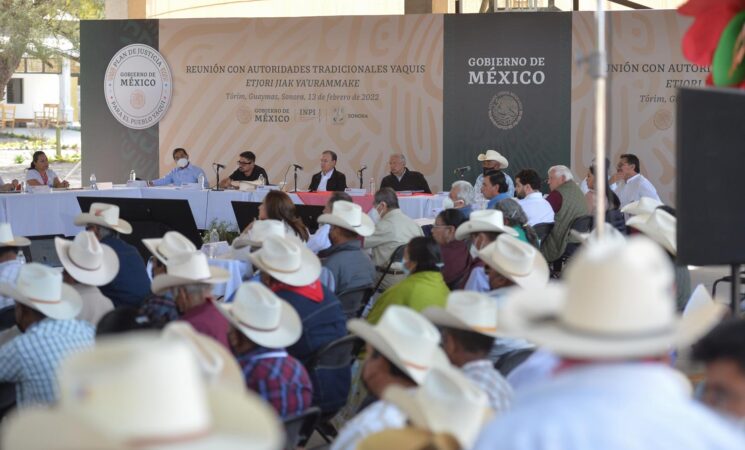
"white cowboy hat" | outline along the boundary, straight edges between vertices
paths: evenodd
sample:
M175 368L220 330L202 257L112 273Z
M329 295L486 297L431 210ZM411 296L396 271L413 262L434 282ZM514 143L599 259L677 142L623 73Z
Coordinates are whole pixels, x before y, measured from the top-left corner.
M497 161L500 165L500 169L504 169L508 167L509 164L507 159L505 157L495 150L489 149L484 153L480 154L477 159L481 162L486 161Z
M677 255L676 226L676 217L663 210L656 210L646 216L633 216L626 222L627 226L635 228L648 237L663 247L673 255Z
M176 231L169 231L164 234L162 238L156 238L142 239L143 243L150 252L159 260L167 266L170 258L178 254L194 252L198 250L193 242L182 234Z
M464 449L472 448L483 426L492 416L486 393L471 382L457 368L435 368L428 372L420 386L413 390L396 385L389 386L383 393L383 399L393 404L403 412L414 427L428 430L435 433L447 433L455 437Z
M449 293L445 308L437 307L428 307L421 313L435 325L475 332L489 336L496 337L498 332L497 321L498 315L497 302L485 295L474 291L457 290Z
M153 293L159 294L172 287L198 283L211 284L217 284L222 283L228 280L230 276L228 272L221 268L209 266L207 256L203 253L199 251L181 254L173 256L166 267L167 273L156 276L153 280L151 288Z
M166 340L173 340L186 343L194 355L205 381L209 384L220 384L238 391L245 390L245 379L235 357L230 353L226 347L209 336L196 331L190 323L185 321L174 321L167 324L162 331L161 337Z
M549 276L548 264L542 254L533 246L507 234L501 234L493 241L479 251L479 258L503 276L523 288L537 288L545 286L548 282Z
M310 284L319 279L321 272L321 263L317 256L304 245L295 240L285 239L270 235L264 242L262 248L252 253L248 257L254 267L268 274L279 281L292 286L304 286Z
M375 224L369 216L363 213L361 206L351 202L342 200L334 202L331 214L323 214L316 219L319 224L325 223L343 228L356 233L361 236L366 237L372 235L375 230Z
M601 239L607 240L608 239L614 239L625 242L626 236L619 231L610 223L606 222L605 225L603 235L600 237L597 227L588 233L579 232L575 230L570 230L570 235L582 243L591 243Z
M517 231L511 227L504 224L502 211L490 209L478 210L471 213L469 220L461 224L456 230L456 239L463 240L469 237L471 233L482 232L506 233L514 236L518 235Z
M94 348L71 355L62 362L58 370L59 402L53 407L28 408L7 419L2 434L3 448L86 449L176 449L203 450L220 449L275 450L281 447L284 436L281 424L274 410L257 395L246 390L233 390L220 385L206 385L192 353L184 343L164 340L154 334L140 334L101 340Z
M99 242L94 233L86 231L82 231L76 235L72 241L58 237L55 238L55 246L57 254L64 268L70 276L81 283L93 286L103 286L112 281L118 273L120 268L118 257L112 248Z
M700 308L683 318L676 315L673 288L674 277L671 262L659 246L642 236L634 236L624 243L613 240L598 242L582 248L573 258L566 270L564 285L549 285L540 289L516 290L509 294L501 311L500 321L511 333L542 346L560 356L583 359L626 359L660 355L674 347L687 345L702 335L718 321L725 309L718 305Z
M377 325L372 325L361 319L353 319L347 322L349 332L358 336L387 358L394 365L406 373L417 383L421 383L429 370L435 367L450 367L450 362L440 346L440 334L436 327L420 314L410 308L398 305L391 305L385 310Z
M660 206L664 205L661 201L648 197L641 197L640 200L630 203L621 208L621 212L636 216L646 216L651 214Z
M251 229L234 239L232 246L235 249L241 249L245 247L261 247L266 239L270 236L277 236L283 238L287 236L286 227L283 221L270 219L258 220L251 225Z
M287 302L281 299L270 290L260 283L254 282L245 282L239 287L231 304L215 303L218 309L232 325L253 342L263 347L273 349L289 347L298 341L302 333L302 324L299 316L295 309Z
M24 237L14 236L12 230L10 223L0 223L0 247L21 247L30 246L31 242L30 240Z
M80 214L75 218L74 225L81 226L92 224L97 225L114 230L122 234L132 234L132 227L130 223L119 218L120 211L118 206L104 203L92 203L89 212Z
M68 285L63 283L61 272L50 267L37 263L24 264L20 269L15 286L5 283L0 284L0 295L12 298L17 302L36 310L48 317L59 320L74 319L82 309L82 299L75 289Z

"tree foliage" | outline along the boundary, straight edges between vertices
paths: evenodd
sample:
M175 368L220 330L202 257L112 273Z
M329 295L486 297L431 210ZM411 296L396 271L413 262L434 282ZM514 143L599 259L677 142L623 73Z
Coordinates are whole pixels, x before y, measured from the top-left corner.
M104 0L0 0L0 97L4 96L5 87L24 56L41 59L46 64L51 58L64 57L79 61L79 19L103 19Z

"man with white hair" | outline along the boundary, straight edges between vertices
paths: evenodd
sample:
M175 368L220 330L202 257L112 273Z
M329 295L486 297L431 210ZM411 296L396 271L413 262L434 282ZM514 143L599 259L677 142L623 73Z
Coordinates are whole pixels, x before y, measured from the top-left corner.
M468 182L463 180L458 180L451 185L451 189L449 193L449 199L452 204L452 208L458 209L468 220L472 211L472 207L475 197L474 187Z
M392 154L389 160L390 174L383 178L381 182L380 188L390 187L395 191L422 191L426 193L431 193L429 186L422 173L409 170L406 166L406 159L404 154Z
M570 169L563 165L552 166L548 171L548 182L551 192L546 199L555 212L553 228L542 244L541 250L547 261L552 262L560 258L566 249L572 224L578 218L589 214L584 196L578 185L574 182L574 178Z

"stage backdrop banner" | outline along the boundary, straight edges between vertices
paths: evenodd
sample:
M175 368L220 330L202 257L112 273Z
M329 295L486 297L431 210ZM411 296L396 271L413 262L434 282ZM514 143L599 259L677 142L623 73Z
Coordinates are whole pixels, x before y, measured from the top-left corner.
M500 13L479 15L450 15L445 17L444 162L444 182L447 187L456 179L453 170L458 167L469 166L473 169L465 175L473 183L481 169L476 157L487 149L496 149L509 160L509 168L505 171L513 176L522 168L535 168L543 177L551 164L569 164L570 127L571 45L572 13Z
M676 149L675 138L675 118L677 91L680 87L703 86L709 70L689 63L682 55L681 48L682 37L691 23L690 19L679 15L673 10L655 11L631 11L608 13L608 36L612 45L609 50L608 65L610 85L608 119L609 147L608 154L613 172L621 154L632 153L640 157L641 173L654 184L662 201L669 204L675 204ZM592 81L585 65L573 67L572 82L572 155L574 174L583 179L594 156L593 94ZM594 47L596 30L592 12L578 12L573 15L573 59L578 60L588 55Z

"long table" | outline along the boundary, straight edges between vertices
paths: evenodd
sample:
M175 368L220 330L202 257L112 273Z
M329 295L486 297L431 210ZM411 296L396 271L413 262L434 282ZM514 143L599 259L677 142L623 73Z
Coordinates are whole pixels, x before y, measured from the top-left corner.
M143 188L117 187L107 190L68 190L31 194L0 194L0 222L9 222L15 234L25 236L59 235L73 236L83 229L74 225L73 220L81 211L77 200L77 196L161 199L184 199L188 201L198 229L206 229L212 221L227 222L237 228L237 224L232 207L231 201L261 202L268 191L243 192L239 191L208 191L167 187ZM402 211L414 219L431 217L442 208L443 195L417 195L399 196L399 204ZM289 193L291 198L295 204L324 204L329 193ZM362 206L367 212L372 204L372 196L353 196L354 201Z

